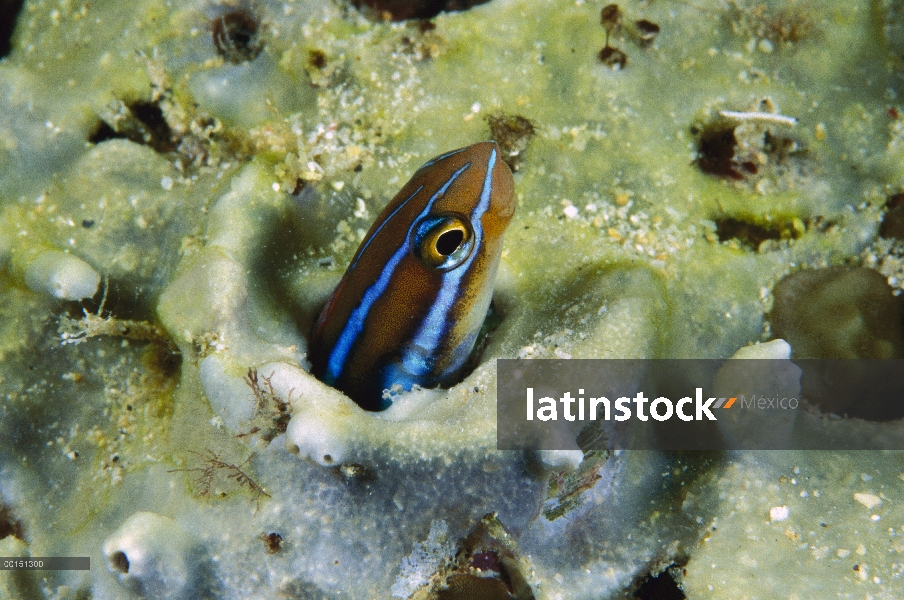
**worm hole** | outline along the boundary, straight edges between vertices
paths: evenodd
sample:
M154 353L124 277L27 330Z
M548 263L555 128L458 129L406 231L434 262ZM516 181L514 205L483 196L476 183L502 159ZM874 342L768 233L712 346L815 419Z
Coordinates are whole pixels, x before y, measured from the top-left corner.
M125 553L118 551L111 556L110 561L111 566L118 572L122 574L128 574L130 565L129 561Z

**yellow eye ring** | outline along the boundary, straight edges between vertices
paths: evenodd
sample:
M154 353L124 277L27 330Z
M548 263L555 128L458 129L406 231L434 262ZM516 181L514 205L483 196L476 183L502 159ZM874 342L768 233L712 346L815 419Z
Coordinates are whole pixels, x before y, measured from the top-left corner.
M441 215L425 219L415 230L412 242L414 252L423 263L429 267L441 270L448 270L456 267L463 263L470 255L473 249L473 231L469 222L457 215Z

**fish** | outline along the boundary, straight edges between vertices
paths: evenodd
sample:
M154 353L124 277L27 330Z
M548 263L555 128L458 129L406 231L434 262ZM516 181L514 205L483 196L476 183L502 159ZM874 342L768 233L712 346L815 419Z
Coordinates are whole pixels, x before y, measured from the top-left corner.
M487 141L448 152L423 164L377 217L314 324L308 354L315 377L341 391L366 410L380 411L392 404L384 390L447 387L457 384L467 363L490 304L505 232L515 213L514 179L496 143Z

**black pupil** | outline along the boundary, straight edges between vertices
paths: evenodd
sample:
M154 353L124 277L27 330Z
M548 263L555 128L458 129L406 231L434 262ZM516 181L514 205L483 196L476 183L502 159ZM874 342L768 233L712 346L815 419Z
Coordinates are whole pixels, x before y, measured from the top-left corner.
M459 229L452 229L440 235L436 243L436 251L443 256L449 256L459 247L464 237L464 233Z

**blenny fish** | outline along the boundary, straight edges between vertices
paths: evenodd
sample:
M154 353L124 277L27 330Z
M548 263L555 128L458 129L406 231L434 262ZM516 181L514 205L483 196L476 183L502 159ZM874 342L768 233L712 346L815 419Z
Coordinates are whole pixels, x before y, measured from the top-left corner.
M362 242L341 281L331 295L314 326L309 355L314 375L345 393L366 410L384 410L390 404L383 391L399 384L406 391L417 385L426 388L455 385L472 351L490 302L504 234L515 212L514 179L495 142L484 142L440 155L424 164L379 215Z

